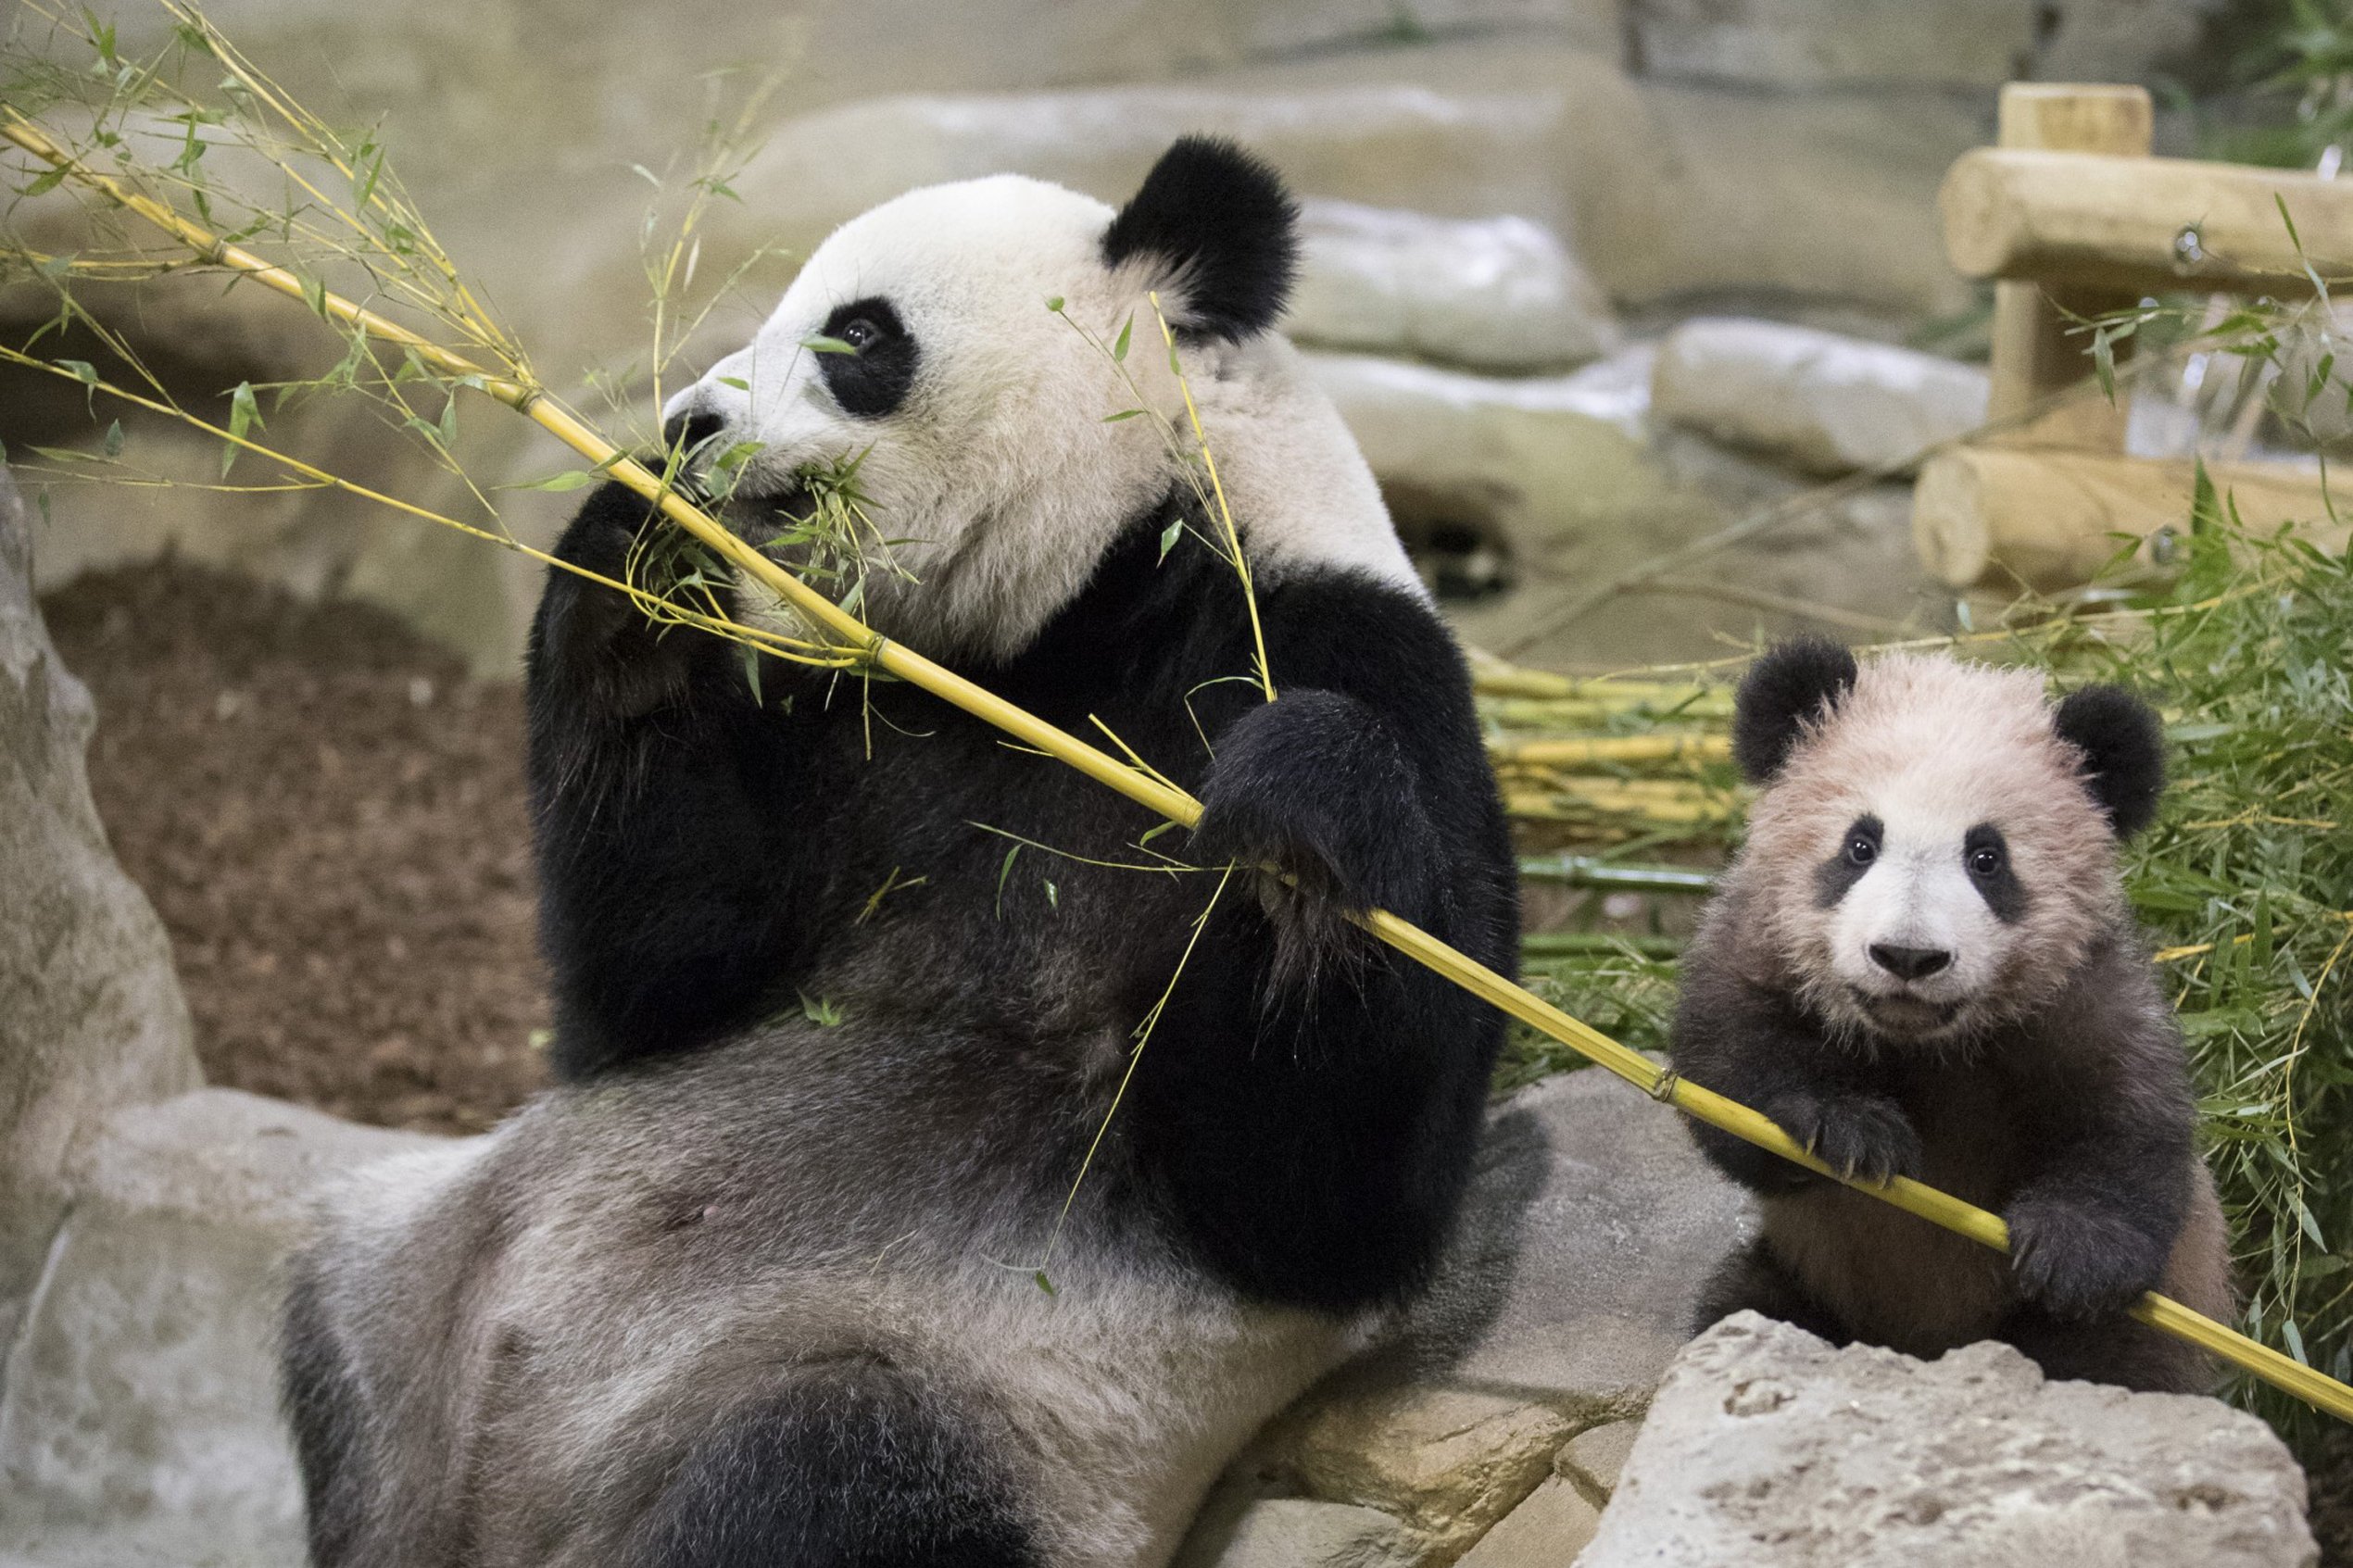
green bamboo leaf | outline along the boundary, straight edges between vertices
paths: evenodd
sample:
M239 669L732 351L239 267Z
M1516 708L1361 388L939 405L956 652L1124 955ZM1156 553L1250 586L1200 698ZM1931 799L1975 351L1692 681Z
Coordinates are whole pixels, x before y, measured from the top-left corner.
M565 493L584 487L595 482L598 476L595 471L583 470L571 470L560 471L540 479L513 485L512 489L553 493Z
M221 478L226 479L243 447L239 444L251 429L265 428L250 382L241 382L232 394L228 431L230 439L224 443L220 472Z

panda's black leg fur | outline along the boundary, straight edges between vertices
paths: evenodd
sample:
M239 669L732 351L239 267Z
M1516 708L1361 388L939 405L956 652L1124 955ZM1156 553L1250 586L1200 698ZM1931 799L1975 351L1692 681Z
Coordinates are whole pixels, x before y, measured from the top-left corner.
M690 628L659 628L618 591L553 569L530 635L526 692L527 755L540 880L542 942L553 972L557 1028L552 1058L559 1073L571 1078L642 1055L691 1047L748 1019L777 980L793 889L784 875L778 793L792 776L778 728L755 702L736 648ZM648 509L642 499L615 483L594 494L558 546L558 557L620 581Z
M1757 1237L1721 1261L1703 1287L1692 1319L1692 1331L1697 1335L1738 1311L1753 1311L1804 1330L1836 1346L1848 1345L1853 1336L1828 1307L1818 1301Z
M2047 1378L2112 1384L2140 1391L2211 1394L2218 1381L2215 1364L2206 1353L2120 1312L2087 1320L2065 1320L2032 1303L2014 1310L1995 1336L2011 1344L2036 1362Z
M988 1464L988 1436L970 1426L964 1411L878 1361L849 1361L802 1373L784 1390L718 1424L679 1464L636 1529L628 1568L1036 1568L1043 1561L1005 1477Z

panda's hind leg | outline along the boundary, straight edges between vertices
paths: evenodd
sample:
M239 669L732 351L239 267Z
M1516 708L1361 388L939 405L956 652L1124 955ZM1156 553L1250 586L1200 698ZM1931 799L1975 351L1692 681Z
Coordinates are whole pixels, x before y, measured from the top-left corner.
M2063 1320L2030 1303L2013 1311L1995 1335L2033 1360L2047 1378L2111 1384L2140 1391L2211 1394L2219 1382L2217 1364L2206 1352L2120 1312L2080 1321Z
M1852 1334L1771 1251L1761 1236L1753 1239L1720 1261L1703 1287L1692 1319L1692 1333L1700 1333L1735 1312L1747 1309L1806 1331L1838 1347L1850 1343Z
M784 1388L741 1410L698 1442L679 1463L635 1531L631 1568L742 1568L782 1563L799 1568L1039 1568L1044 1562L1005 1470L989 1454L993 1429L961 1404L875 1358L833 1361L796 1374Z

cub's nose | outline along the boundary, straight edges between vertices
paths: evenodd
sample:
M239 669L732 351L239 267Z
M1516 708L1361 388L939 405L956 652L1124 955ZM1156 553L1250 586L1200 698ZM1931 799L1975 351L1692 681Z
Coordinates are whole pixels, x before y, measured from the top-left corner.
M1908 982L1924 979L1946 968L1951 963L1953 955L1948 950L1872 943L1868 949L1869 957L1879 967Z

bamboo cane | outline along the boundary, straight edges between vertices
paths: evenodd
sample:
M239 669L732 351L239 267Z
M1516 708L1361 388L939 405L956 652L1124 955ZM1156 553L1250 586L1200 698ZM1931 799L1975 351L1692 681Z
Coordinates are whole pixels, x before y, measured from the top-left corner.
M490 374L471 360L331 292L307 290L298 276L217 236L168 206L82 164L21 112L7 105L1 136L158 227L203 259L307 304L337 320L407 349L452 380L463 380L538 423L596 466L657 505L664 515L873 664L1057 759L1183 827L1196 825L1203 809L1192 797L1103 753L937 663L882 636L738 538L535 385ZM1762 1114L1667 1071L1385 909L1352 917L1379 940L1665 1102L1747 1142L1995 1249L2007 1251L2007 1229L2000 1217L1906 1177L1877 1184L1840 1176ZM2150 1292L2132 1308L2133 1317L2200 1347L2324 1411L2353 1423L2353 1388L2168 1298Z

